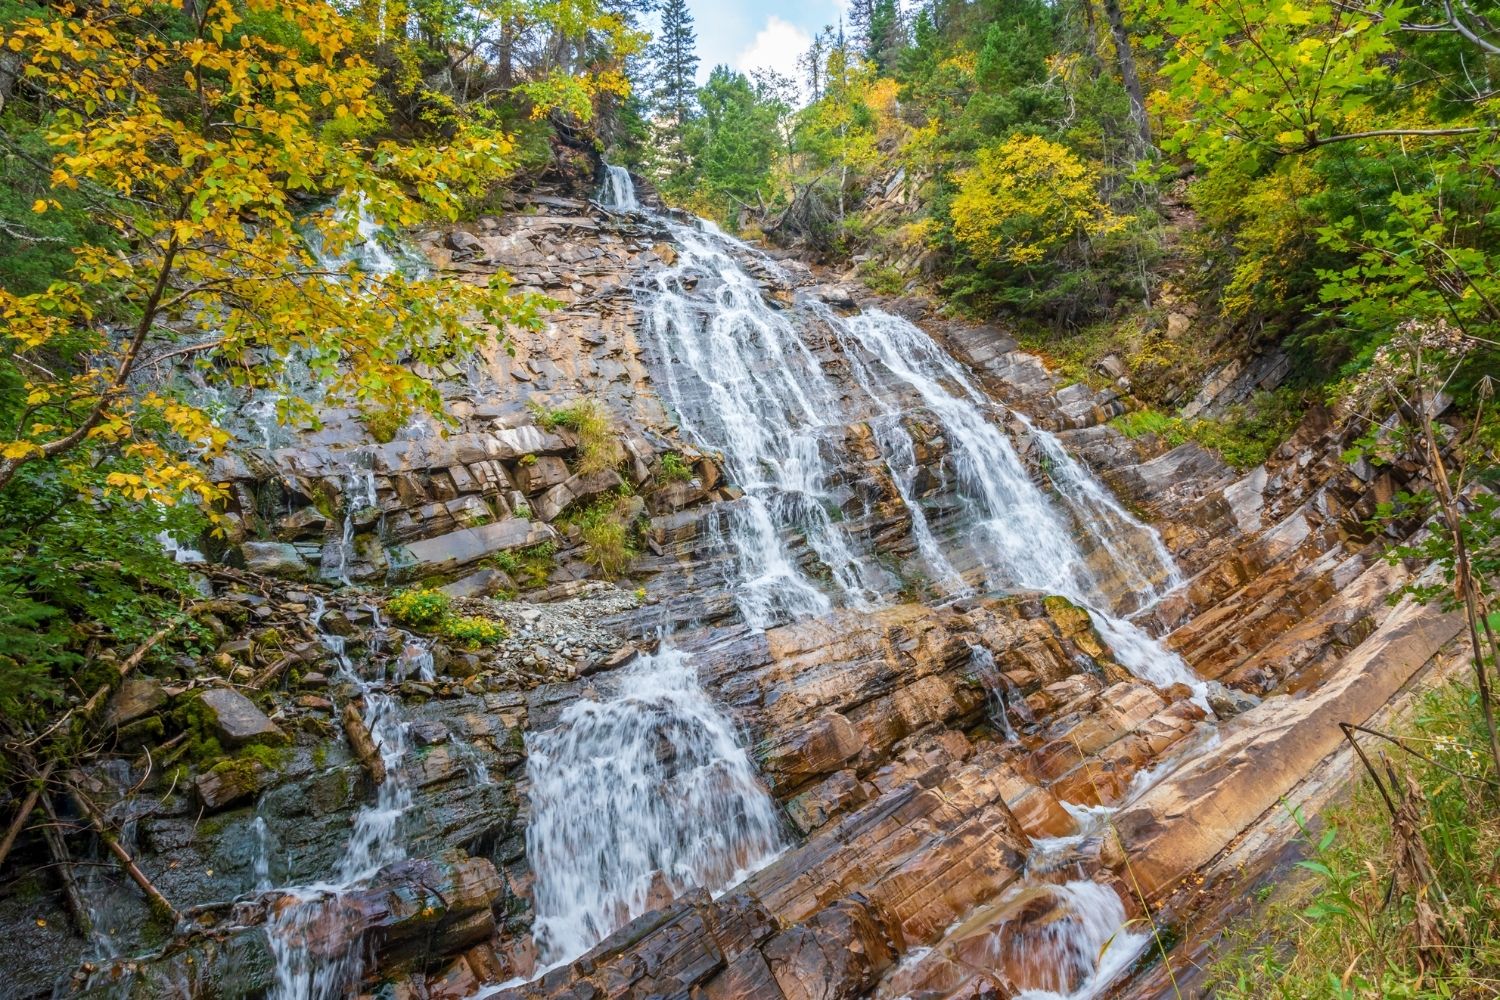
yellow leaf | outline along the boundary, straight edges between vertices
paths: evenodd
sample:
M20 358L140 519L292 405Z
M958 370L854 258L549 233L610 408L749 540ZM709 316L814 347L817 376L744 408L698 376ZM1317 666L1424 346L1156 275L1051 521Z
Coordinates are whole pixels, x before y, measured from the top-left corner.
M11 461L17 461L25 459L35 454L41 454L41 449L32 442L22 441L12 441L0 447L0 458Z

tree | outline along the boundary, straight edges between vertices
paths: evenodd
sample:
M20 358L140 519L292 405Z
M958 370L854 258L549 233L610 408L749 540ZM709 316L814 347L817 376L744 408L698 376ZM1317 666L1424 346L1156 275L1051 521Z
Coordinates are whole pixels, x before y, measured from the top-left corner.
M692 17L685 0L665 0L661 14L661 28L651 49L656 89L654 96L655 112L678 167L686 168L688 154L682 144L684 129L693 112L696 87L696 71L699 60L695 50L696 40Z
M697 93L701 114L691 123L688 143L693 155L695 180L710 212L736 227L743 208L760 207L771 177L772 164L781 141L777 126L784 109L772 96L754 87L748 78L721 65L715 68L706 85Z
M871 0L865 39L865 58L875 66L878 73L884 74L893 69L904 46L904 33L900 8L897 0Z
M831 49L826 66L826 83L823 97L805 110L799 131L799 147L811 155L817 163L824 164L838 172L837 201L838 218L842 223L846 212L846 199L851 178L879 161L879 153L876 144L876 117L865 99L874 78L873 67L851 54L844 44Z
M1071 241L1086 243L1089 239L1119 230L1125 222L1098 198L1095 173L1063 146L1040 137L1016 135L999 146L980 150L975 166L959 175L959 191L952 204L955 236L976 258L1027 267L1042 263Z
M1130 101L1131 116L1136 128L1138 144L1137 155L1144 155L1152 146L1150 126L1144 95L1119 0L1102 0L1111 32L1122 82Z
M81 447L114 447L141 470L118 473L112 485L138 500L177 501L187 493L211 501L215 490L180 457L169 438L204 452L223 446L224 437L200 411L165 396L126 391L146 347L195 329L205 366L215 376L249 387L271 384L280 361L295 353L307 361L333 401L351 404L388 420L440 404L436 389L413 373L409 360L436 363L472 351L485 336L470 318L481 313L496 329L510 322L535 322L535 303L510 297L500 283L481 289L456 281L362 274L356 265L329 265L355 239L360 208L382 221L408 225L432 213L455 215L465 192L478 192L507 169L508 141L475 122L461 123L443 148L360 141L358 135L381 119L372 98L375 70L349 47L355 32L329 7L313 0L236 6L224 0L188 7L180 1L152 9L170 31L124 35L119 16L147 16L146 7L92 7L73 17L34 17L21 22L6 37L7 48L28 53L24 83L55 106L46 137L55 150L53 188L91 191L116 240L76 247L71 272L33 295L0 291L1 374L24 388L26 405L9 416L0 444L0 490L29 462L61 458ZM296 199L333 194L336 204L305 216ZM56 198L42 197L32 207L39 214L61 207ZM159 421L162 434L141 433Z

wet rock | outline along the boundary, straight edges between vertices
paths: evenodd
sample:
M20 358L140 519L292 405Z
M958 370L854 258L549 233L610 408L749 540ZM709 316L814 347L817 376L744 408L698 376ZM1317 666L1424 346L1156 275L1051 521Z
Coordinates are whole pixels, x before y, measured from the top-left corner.
M854 289L850 286L825 284L816 286L809 290L809 294L838 309L854 309L858 306Z
M868 992L882 973L894 964L895 956L888 942L888 934L862 899L850 898L837 902L821 911L804 925L788 929L766 944L762 951L782 995L789 1000L822 1000L826 998L862 996Z
M213 688L204 692L200 700L202 707L207 710L209 722L217 739L227 748L235 748L252 744L272 746L288 743L287 735L246 697L228 688Z
M194 779L194 788L199 800L208 811L216 811L254 796L270 783L271 772L257 761L230 759L219 763Z
M1216 682L1210 682L1208 700L1210 707L1220 720L1226 720L1242 714L1260 704L1261 699L1254 695Z
M240 545L240 553L247 571L268 575L299 578L308 575L309 567L294 545L284 542L247 542Z

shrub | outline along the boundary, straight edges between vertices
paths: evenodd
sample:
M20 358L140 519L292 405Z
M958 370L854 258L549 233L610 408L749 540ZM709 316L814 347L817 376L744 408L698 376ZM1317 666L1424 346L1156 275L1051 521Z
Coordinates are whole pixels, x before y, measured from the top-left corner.
M445 636L470 648L495 644L508 637L508 632L503 623L479 616L449 616L442 621L439 631Z
M693 469L676 452L668 452L662 456L660 463L659 478L663 483L688 482L694 477Z
M403 625L420 628L434 625L443 620L449 610L450 598L439 590L419 589L401 591L387 601L387 610L395 621Z
M618 576L625 571L636 554L636 550L632 544L628 527L616 519L610 518L591 525L583 523L580 527L588 561L597 566L606 577Z

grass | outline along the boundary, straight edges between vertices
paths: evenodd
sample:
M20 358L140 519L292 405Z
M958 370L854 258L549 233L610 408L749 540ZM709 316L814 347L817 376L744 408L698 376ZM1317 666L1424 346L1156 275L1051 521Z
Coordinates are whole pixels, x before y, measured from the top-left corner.
M668 452L661 456L658 478L662 483L690 482L695 476L692 467L675 452Z
M1217 452L1227 464L1243 472L1265 462L1278 445L1294 431L1303 414L1303 396L1294 390L1280 389L1274 391L1257 393L1248 403L1229 408L1223 417L1186 420L1148 407L1124 414L1111 421L1111 425L1128 437L1137 438L1149 435L1161 438L1171 448L1192 440Z
M1232 1000L1256 998L1459 998L1500 996L1500 813L1476 697L1471 687L1455 682L1428 695L1402 739L1429 759L1419 759L1365 736L1367 752L1379 768L1382 753L1421 790L1419 838L1431 858L1432 882L1409 878L1410 865L1397 865L1397 848L1414 842L1396 837L1386 803L1367 775L1344 803L1326 811L1321 834L1301 818L1307 857L1298 865L1305 878L1293 886L1280 888L1257 925L1232 932L1228 952L1212 967L1205 994ZM1425 942L1419 940L1419 902L1433 917ZM1392 879L1399 874L1407 880L1392 890Z
M585 558L607 578L615 578L625 573L636 555L634 526L627 523L621 515L620 506L624 497L617 495L600 500L574 517L573 521L579 529L583 544Z
M549 431L564 426L578 436L576 471L587 474L617 467L625 457L619 434L613 424L606 408L598 400L589 399L579 401L562 408L538 411L538 423Z
M524 589L544 587L553 568L556 551L556 543L549 540L519 550L498 552L484 560L487 564L504 572L511 577Z

